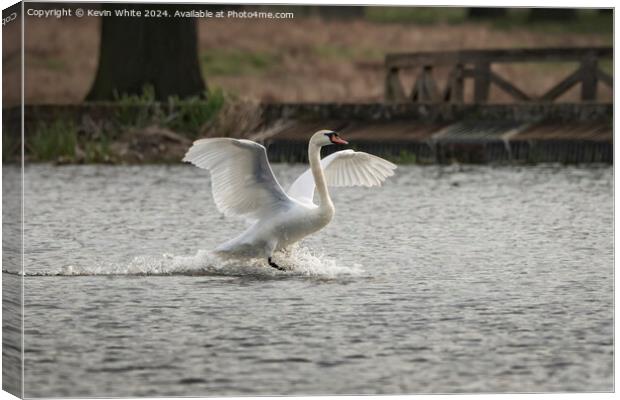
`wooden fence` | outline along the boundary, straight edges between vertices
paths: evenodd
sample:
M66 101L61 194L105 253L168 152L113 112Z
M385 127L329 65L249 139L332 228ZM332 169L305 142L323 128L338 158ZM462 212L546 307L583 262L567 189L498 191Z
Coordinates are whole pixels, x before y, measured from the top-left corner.
M599 67L599 59L611 59L613 55L613 47L592 47L590 48L546 48L450 51L388 54L385 59L386 78L385 83L385 98L387 102L400 103L411 101L433 103L445 102L454 103L465 103L464 90L465 79L473 79L473 103L488 103L491 85L495 85L519 102L552 102L577 84L581 84L581 101L595 101L597 96L597 85L599 81L613 88L613 78ZM578 68L564 79L549 89L541 96L532 96L519 89L516 85L501 76L491 68L492 64L503 63L523 63L525 62L579 62ZM419 70L413 88L408 95L399 78L400 70L411 69ZM440 89L433 76L433 69L439 66L447 66L451 68L444 90Z

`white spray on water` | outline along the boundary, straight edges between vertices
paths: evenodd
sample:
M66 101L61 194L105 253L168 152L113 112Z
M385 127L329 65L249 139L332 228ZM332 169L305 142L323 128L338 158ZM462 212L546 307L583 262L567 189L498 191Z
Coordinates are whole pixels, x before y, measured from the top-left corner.
M26 275L41 275L64 276L133 275L137 276L148 275L217 275L240 276L248 275L265 276L282 276L286 275L301 276L336 277L343 275L359 275L363 273L361 266L357 264L347 266L339 265L338 261L323 255L314 255L310 249L300 246L293 246L290 250L276 254L274 260L286 271L279 271L269 266L265 260L259 259L226 259L205 250L199 250L194 256L177 256L169 254L164 254L160 256L138 256L134 258L127 264L115 264L107 263L89 266L65 266L56 271L26 273Z

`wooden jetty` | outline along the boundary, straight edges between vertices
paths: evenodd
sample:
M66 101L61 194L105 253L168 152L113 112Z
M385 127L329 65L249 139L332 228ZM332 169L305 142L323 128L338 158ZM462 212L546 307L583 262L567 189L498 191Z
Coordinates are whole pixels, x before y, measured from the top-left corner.
M544 162L575 163L613 163L613 135L612 118L613 108L611 104L579 103L491 105L459 104L409 104L396 105L378 104L351 105L347 104L273 104L264 106L269 135L260 137L267 145L270 158L293 162L305 162L308 134L319 129L339 129L354 148L405 162L428 163L537 163ZM337 149L325 148L326 154Z
M274 124L290 121L272 132L269 151L274 158L305 161L305 135L317 128L343 127L345 136L358 148L402 160L429 163L472 162L528 163L549 162L572 163L613 163L613 105L597 101L598 84L613 87L613 78L601 69L600 60L613 58L613 49L609 47L588 48L543 48L451 51L387 54L385 58L385 102L381 104L288 104L267 106L266 116ZM538 96L526 93L491 68L495 63L533 63L564 62L577 64L576 70ZM515 102L507 104L489 104L489 95L492 84L509 94ZM580 101L575 103L559 103L558 98L576 85L581 85ZM438 66L451 68L445 87L441 88L432 73ZM408 91L404 88L399 75L404 70L412 70L417 73L413 87ZM473 80L473 96L465 98L465 83L469 79Z

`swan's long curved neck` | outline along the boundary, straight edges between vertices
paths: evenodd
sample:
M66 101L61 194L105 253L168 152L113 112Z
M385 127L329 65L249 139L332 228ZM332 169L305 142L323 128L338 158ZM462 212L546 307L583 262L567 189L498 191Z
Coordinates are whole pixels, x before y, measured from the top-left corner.
M330 208L333 212L334 207L328 191L326 180L320 161L320 147L310 142L308 152L310 166L315 182L316 189L318 192L320 201L319 208Z

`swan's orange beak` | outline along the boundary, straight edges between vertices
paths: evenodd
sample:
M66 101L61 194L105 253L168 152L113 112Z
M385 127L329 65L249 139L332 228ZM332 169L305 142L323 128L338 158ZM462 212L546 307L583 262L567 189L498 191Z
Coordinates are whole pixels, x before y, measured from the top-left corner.
M335 134L330 137L331 142L335 144L341 144L345 145L349 143L338 136L338 135Z

